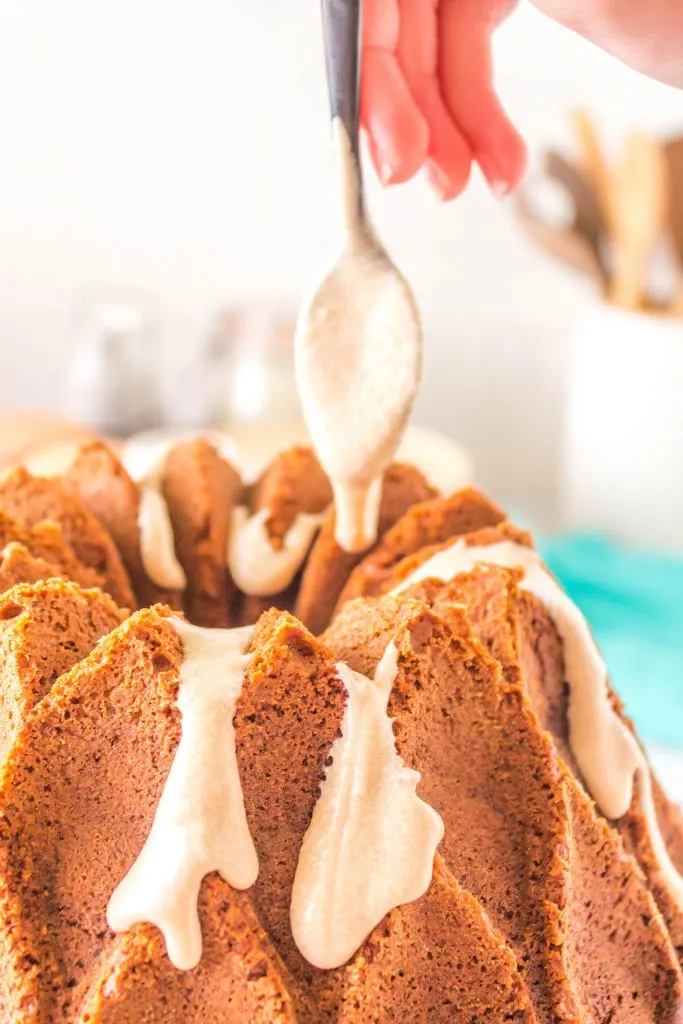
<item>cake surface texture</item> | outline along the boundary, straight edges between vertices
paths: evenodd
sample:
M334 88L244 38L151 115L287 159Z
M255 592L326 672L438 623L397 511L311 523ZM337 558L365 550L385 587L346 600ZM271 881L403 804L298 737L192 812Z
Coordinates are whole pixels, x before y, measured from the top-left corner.
M412 465L391 465L383 478L377 542L365 553L349 555L335 541L331 488L310 449L283 452L250 487L209 442L198 438L171 447L143 478L135 478L107 445L89 442L62 479L41 479L13 469L0 483L0 1020L9 1024L446 1024L683 1024L683 816L657 783L582 616L540 561L530 536L474 488L444 496Z

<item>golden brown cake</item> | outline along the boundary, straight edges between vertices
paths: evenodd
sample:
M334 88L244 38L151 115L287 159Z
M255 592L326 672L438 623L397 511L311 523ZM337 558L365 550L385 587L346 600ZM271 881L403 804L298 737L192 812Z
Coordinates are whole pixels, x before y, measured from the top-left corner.
M84 590L74 584L58 579L49 579L32 585L16 585L0 597L0 764L4 759L12 740L34 706L50 689L58 677L90 652L100 638L119 625L125 615L101 590Z
M244 623L254 622L261 613L273 605L288 609L293 607L299 587L299 572L307 559L317 525L314 518L324 516L332 501L332 493L328 482L311 448L296 447L277 456L262 474L252 491L248 505L249 516L242 530L243 537L251 525L261 518L262 524L261 535L274 552L281 552L296 522L312 516L313 531L304 535L298 564L294 563L288 580L282 590L263 593L246 593L242 601L241 618Z
M99 522L116 544L131 582L139 605L144 606L158 602L163 602L178 608L182 605L180 591L159 585L148 575L142 558L140 520L142 489L130 476L113 450L102 442L92 441L83 446L62 481L80 498L84 506Z
M562 642L552 618L537 597L521 589L513 571L500 569L491 576L490 568L487 573L477 572L464 574L446 585L432 585L431 603L436 609L444 599L466 603L475 632L501 663L508 679L522 679L541 724L553 737L561 757L580 779L580 774L569 740L568 715L569 694L566 686ZM636 795L628 812L621 817L617 825L629 850L638 860L667 923L674 945L683 953L683 906L675 904L661 878L649 831ZM654 803L661 831L675 867L683 872L683 813L666 798L653 778ZM452 540L440 545L424 547L396 564L379 589L389 592L440 550L449 545ZM510 539L525 546L532 544L529 534L506 522L498 526L467 534L463 541L470 546L486 546ZM626 717L618 697L610 689L609 696L616 713L633 733L633 725ZM499 603L497 608L492 607L492 601Z
M22 544L12 541L0 550L0 594L4 593L15 585L23 583L34 583L54 578L66 579L67 577L62 567L35 556Z
M472 488L458 492L445 500L438 497L420 504L416 504L405 513L352 572L340 596L339 605L354 597L382 593L385 580L389 577L394 566L408 555L428 546L445 541L457 535L463 534L505 521L505 514L482 494Z
M0 1019L21 1024L278 1024L455 1022L459 1024L680 1024L683 1020L683 818L655 781L582 617L538 560L530 536L475 490L442 498L410 467L392 467L385 480L382 530L373 551L345 560L331 547L329 500L309 453L299 450L274 464L251 495L207 443L190 442L167 455L163 490L187 582L183 616L160 604L125 617L106 596L58 579L13 587L0 598L0 758ZM275 601L308 608L307 618L328 628L318 638L287 610L264 610L254 626L215 630L189 622L227 625L247 618L248 600L239 604L238 577L261 589L295 570L290 585L275 591ZM14 537L2 555L6 574L55 572L57 564ZM230 573L231 530L257 516L236 566ZM286 540L306 515L295 552ZM261 609L271 595L246 594ZM273 566L264 565L273 539Z
M103 587L121 607L135 607L133 592L118 549L108 533L77 497L58 481L50 478L35 477L21 467L6 472L0 481L0 510L26 527L33 527L45 520L52 520L61 526L64 539L81 563L98 573L102 577Z
M344 551L334 538L335 522L334 510L330 508L309 554L302 572L294 609L296 614L313 633L320 633L329 622L342 591L353 570L363 556ZM437 492L416 468L401 464L394 464L388 468L384 476L379 514L378 537L382 537L414 506L437 496Z
M0 510L0 548L4 548L13 543L19 544L34 555L60 570L57 574L78 583L84 587L104 587L104 579L101 574L79 561L73 550L67 543L60 525L54 521L44 520L31 527L22 526L18 521Z
M232 512L241 501L244 485L237 471L219 455L214 446L202 438L178 444L172 448L165 461L162 474L162 492L169 510L178 557L187 577L187 587L183 607L188 618L198 625L212 627L227 627L235 624L237 592L226 562Z

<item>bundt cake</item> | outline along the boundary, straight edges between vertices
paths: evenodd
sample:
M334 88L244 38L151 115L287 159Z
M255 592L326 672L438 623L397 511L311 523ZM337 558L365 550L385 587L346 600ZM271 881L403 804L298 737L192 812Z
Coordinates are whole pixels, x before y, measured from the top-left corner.
M384 476L379 539L365 555L350 555L336 546L328 485L309 449L279 455L255 485L248 487L208 442L197 439L173 448L140 480L103 444L88 444L63 480L41 480L14 470L0 483L0 761L0 1019L21 1024L278 1024L455 1022L459 1024L677 1024L683 1021L683 817L658 786L582 616L541 563L530 537L474 489L443 497L413 466L393 465Z

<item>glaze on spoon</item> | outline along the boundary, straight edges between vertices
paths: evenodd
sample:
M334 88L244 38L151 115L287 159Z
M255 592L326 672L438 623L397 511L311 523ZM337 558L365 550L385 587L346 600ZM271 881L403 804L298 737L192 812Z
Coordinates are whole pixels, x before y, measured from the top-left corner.
M343 216L343 245L337 260L300 313L295 345L297 381L305 419L316 453L331 482L336 510L336 539L345 551L362 552L376 540L382 475L399 445L421 377L421 324L411 289L377 238L366 215L358 143L358 55L359 1L340 4L327 0L323 3L327 65L335 151L339 166Z

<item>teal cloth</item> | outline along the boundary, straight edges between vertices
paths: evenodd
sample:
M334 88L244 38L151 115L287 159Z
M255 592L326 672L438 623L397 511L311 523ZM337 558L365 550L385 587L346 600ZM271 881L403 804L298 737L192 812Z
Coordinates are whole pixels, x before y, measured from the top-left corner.
M644 739L652 743L683 748L683 559L626 548L599 536L586 534L572 534L541 539L539 547L547 563L585 615L595 634L615 685Z

